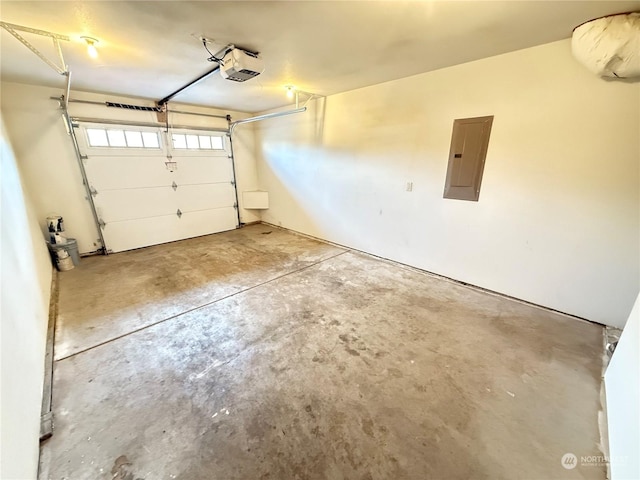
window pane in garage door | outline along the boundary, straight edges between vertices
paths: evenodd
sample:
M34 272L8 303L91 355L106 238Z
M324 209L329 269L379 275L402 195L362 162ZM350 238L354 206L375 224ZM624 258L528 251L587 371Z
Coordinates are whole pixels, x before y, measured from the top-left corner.
M126 141L127 139L127 145L130 147L143 147L142 137L140 132L136 131L125 131Z
M203 149L211 149L211 137L209 136L201 135L199 136L199 140L200 148Z
M109 143L109 146L114 147L126 147L127 145L124 133L124 131L120 130L108 130L107 135Z
M142 132L142 136L145 149L146 148L159 148L158 134L153 132Z
M179 149L183 149L187 148L186 140L184 134L173 134L172 137L173 144L173 148Z
M187 148L192 149L196 149L200 148L199 145L198 136L196 135L186 135Z
M223 137L221 136L213 136L211 137L212 143L212 148L215 149L223 150L224 148L224 144Z
M87 129L86 131L87 137L88 135L89 144L93 147L110 146L107 137L106 130L102 129Z

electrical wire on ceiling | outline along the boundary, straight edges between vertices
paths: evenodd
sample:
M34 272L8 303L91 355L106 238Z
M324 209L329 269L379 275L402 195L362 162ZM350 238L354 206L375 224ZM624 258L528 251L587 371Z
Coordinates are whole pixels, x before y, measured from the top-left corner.
M206 38L202 38L202 42L205 49L209 54L210 56L207 60L210 62L215 62L219 64L219 65L223 65L223 60L219 58L218 58L208 49L207 44L207 40Z

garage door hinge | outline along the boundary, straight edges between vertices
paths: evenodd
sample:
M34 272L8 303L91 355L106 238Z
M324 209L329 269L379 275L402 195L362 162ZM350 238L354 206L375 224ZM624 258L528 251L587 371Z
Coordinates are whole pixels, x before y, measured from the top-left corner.
M233 208L236 209L238 208L238 204L236 203L234 203Z
M182 214L181 210L179 208L176 213L176 215L179 217L177 218L181 218Z
M172 183L172 187L174 191L176 191L178 187L178 186L175 182L175 181Z
M235 186L236 184L236 182L234 181L232 181L230 182L232 186Z
M94 187L90 187L89 190L91 194L93 197L97 196L98 192Z
M98 223L100 226L100 227L104 229L106 225L106 223L100 218L99 220L98 218Z
M86 155L80 155L80 158L83 160L87 160L89 157Z

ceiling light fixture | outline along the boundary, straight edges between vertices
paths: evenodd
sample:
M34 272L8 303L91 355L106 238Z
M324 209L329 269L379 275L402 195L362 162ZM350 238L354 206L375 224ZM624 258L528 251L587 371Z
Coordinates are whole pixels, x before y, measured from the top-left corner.
M291 85L287 85L286 87L285 85L286 93L287 97L291 99L294 97L295 91L295 87Z
M98 56L98 52L95 46L95 44L99 43L99 42L96 38L85 36L80 37L84 40L87 45L87 51L88 55L92 58L96 58Z

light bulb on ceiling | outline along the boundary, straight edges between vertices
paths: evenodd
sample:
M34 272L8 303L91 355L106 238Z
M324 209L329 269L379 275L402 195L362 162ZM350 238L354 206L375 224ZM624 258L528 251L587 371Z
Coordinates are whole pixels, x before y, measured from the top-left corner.
M292 99L294 96L295 91L295 87L290 85L289 85L285 87L286 91L286 94L288 98Z
M98 52L95 46L95 44L99 42L98 40L92 37L82 36L84 37L80 37L83 39L87 45L87 51L88 55L92 58L97 58L98 54Z

